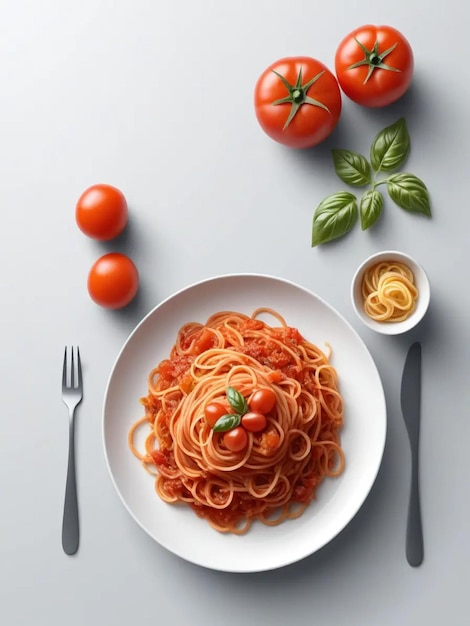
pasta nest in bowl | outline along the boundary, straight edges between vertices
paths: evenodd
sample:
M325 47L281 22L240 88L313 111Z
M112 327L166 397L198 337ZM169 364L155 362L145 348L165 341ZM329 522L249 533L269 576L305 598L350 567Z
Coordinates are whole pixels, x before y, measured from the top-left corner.
M408 254L394 250L377 252L365 259L359 266L354 274L351 287L351 298L353 307L360 320L368 327L378 333L389 335L398 335L409 331L413 328L422 320L428 309L430 301L430 285L428 277L422 265Z

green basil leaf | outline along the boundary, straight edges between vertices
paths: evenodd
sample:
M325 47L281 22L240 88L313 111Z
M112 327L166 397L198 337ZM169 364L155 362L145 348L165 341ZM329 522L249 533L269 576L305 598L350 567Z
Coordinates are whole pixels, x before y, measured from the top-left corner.
M371 172L371 166L365 157L359 153L344 149L333 149L332 151L335 170L337 174L344 182L353 186L363 186L371 182L370 174Z
M401 117L397 122L385 128L378 133L374 139L370 151L370 155L372 166L376 172L383 171L391 171L395 169L404 162L409 153L410 145L410 139L405 119Z
M428 190L423 181L412 174L406 173L398 173L393 175L388 179L387 186L388 193L393 201L400 207L410 212L420 213L431 217L430 199Z
M375 190L368 190L363 194L360 204L360 217L362 230L366 230L376 222L381 215L384 202L383 194Z
M248 410L248 406L244 397L239 391L232 387L227 387L226 393L228 401L230 405L235 411L241 415L245 414Z
M240 425L241 417L239 414L227 414L222 416L218 419L212 429L217 432L225 432L230 430Z
M347 233L353 226L357 218L358 210L356 197L352 194L348 192L339 192L325 198L319 205L315 211L313 219L312 234L312 247L335 239Z

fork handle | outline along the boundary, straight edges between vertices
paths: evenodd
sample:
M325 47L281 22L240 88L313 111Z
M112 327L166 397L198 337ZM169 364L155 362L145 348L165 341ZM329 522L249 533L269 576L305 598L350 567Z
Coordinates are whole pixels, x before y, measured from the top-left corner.
M69 440L68 463L66 485L62 531L62 545L65 553L71 555L77 553L79 542L79 530L78 509L75 466L74 424L74 418L72 413L69 422Z

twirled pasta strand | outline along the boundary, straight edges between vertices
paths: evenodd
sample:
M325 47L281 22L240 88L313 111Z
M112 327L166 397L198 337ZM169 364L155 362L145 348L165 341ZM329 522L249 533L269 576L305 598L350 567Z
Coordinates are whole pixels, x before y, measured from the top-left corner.
M381 322L398 322L407 319L416 308L418 293L411 270L403 263L395 261L391 262L382 261L367 269L362 280L361 290L364 304L364 311L371 319Z
M272 309L257 309L251 317L236 312L222 311L211 316L205 324L187 323L180 330L169 358L149 373L148 394L142 401L147 414L133 424L129 433L129 446L148 471L155 475L155 490L162 500L170 503L185 502L219 531L241 534L248 530L253 520L257 519L268 525L277 524L288 518L298 517L315 496L318 486L326 476L338 476L344 469L344 457L339 434L343 421L343 401L338 389L338 376L325 353L288 327L281 315ZM248 445L240 452L232 452L225 447L222 433L215 432L204 420L204 407L210 402L223 400L228 386L238 390L249 402L256 389L271 388L276 397L275 407L267 416L267 426L263 433L248 433ZM148 428L143 453L136 448L135 435L142 428ZM272 327L256 318L263 313L270 313L279 323L279 327ZM164 377L165 367L173 373Z

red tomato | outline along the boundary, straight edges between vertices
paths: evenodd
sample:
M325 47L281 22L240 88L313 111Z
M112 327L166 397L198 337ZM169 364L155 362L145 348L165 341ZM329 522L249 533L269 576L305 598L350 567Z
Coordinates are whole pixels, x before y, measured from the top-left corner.
M169 458L169 454L168 450L162 451L157 449L150 452L150 454L156 466L161 466L166 468L170 467L171 463Z
M250 411L242 416L241 421L242 426L248 431L253 432L259 432L265 429L267 424L267 420L264 414L259 412L254 411Z
M345 37L340 44L335 55L335 66L337 78L342 89L349 98L359 104L369 107L382 107L390 104L402 96L407 90L412 80L414 63L412 49L406 38L397 30L389 26L383 26L365 25L356 29Z
M128 208L126 200L124 196L120 190L112 186L104 184L97 184L84 191L77 202L75 215L77 224L83 233L94 239L101 240L111 240L120 234L124 229L127 223L128 217Z
M108 253L98 259L91 268L88 275L88 290L91 297L96 303L106 308L117 309L121 308L130 303L138 291L139 279L137 268L131 259L125 255L120 253Z
M207 404L204 410L205 420L208 425L213 428L218 419L229 412L226 407L222 404L214 401Z
M196 356L207 350L211 349L214 345L216 341L216 336L210 331L204 328L192 346L191 354Z
M277 383L281 382L283 374L278 370L272 370L268 375L269 380L273 383Z
M331 134L338 122L341 111L341 93L336 78L324 64L313 58L301 56L283 58L270 65L260 76L255 87L254 102L257 119L264 131L273 139L285 145L296 148L306 148L318 144Z
M241 451L247 446L248 442L248 436L246 430L242 427L237 427L227 431L224 435L223 440L225 445L230 451L237 452Z
M265 389L261 389L255 392L252 397L250 403L250 409L264 414L268 413L273 409L276 402L276 395L272 389L267 388Z
M269 431L261 434L260 449L261 453L267 456L273 453L273 452L279 445L280 441L280 437L277 431Z

